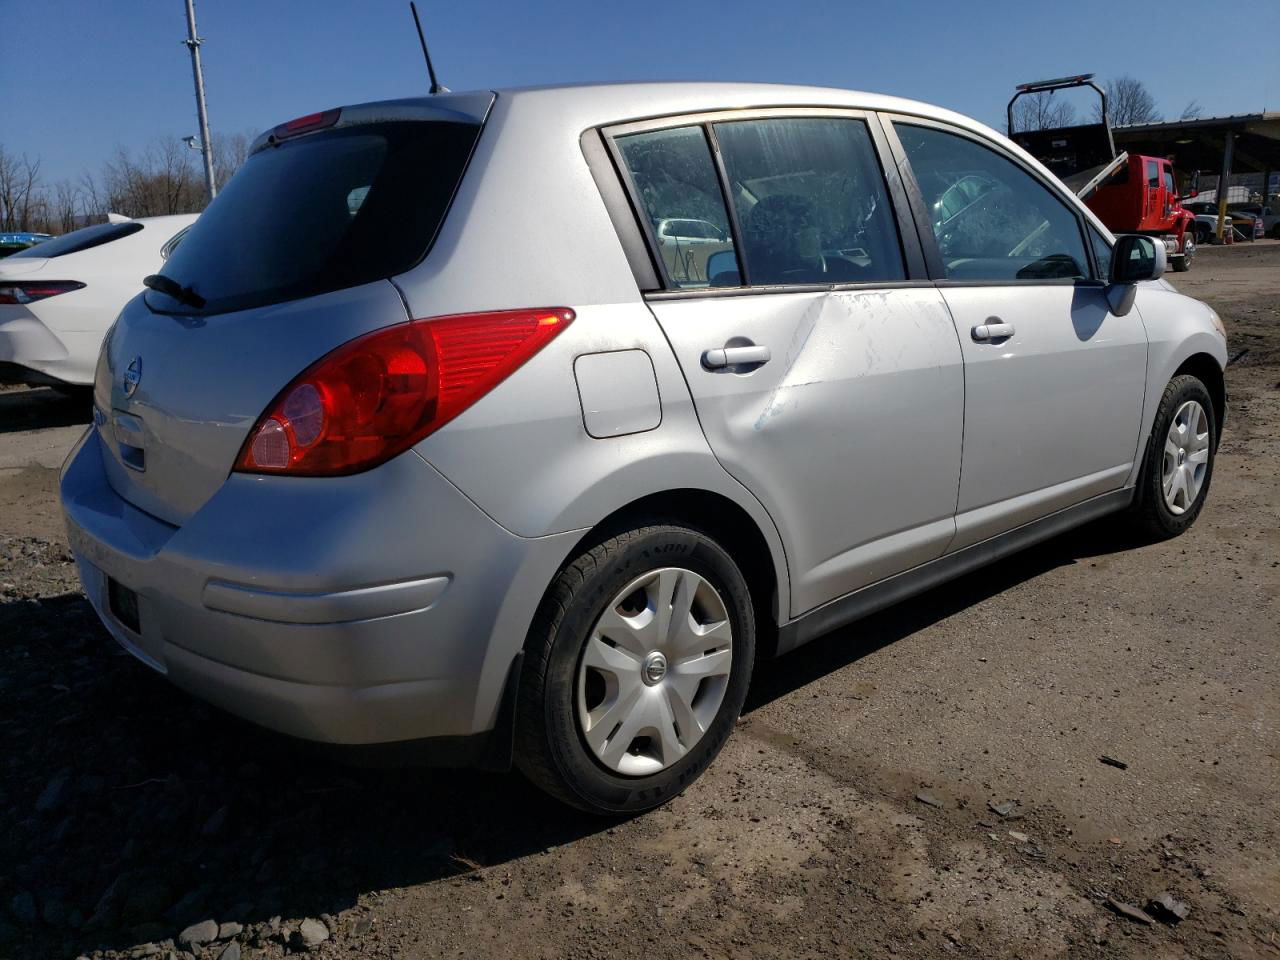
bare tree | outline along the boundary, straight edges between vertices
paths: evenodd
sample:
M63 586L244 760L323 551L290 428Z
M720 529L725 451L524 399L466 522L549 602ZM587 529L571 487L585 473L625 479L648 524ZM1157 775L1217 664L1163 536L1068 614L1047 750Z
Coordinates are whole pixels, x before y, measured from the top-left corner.
M121 146L103 168L102 183L106 207L111 211L132 217L156 216L199 211L206 205L201 178L191 151L178 138L166 138L154 142L138 155Z
M1126 74L1109 81L1106 86L1108 94L1108 106L1111 123L1116 126L1136 125L1158 122L1163 118L1156 107L1155 99L1140 80ZM1102 122L1102 112L1100 102L1094 109L1094 122Z
M231 177L245 162L253 137L247 133L228 134L213 134L213 159L215 175L215 182L219 191L224 187Z
M97 173L86 171L76 180L62 179L48 187L40 181L41 160L13 154L0 145L0 230L65 233L90 223L103 221L109 211L137 218L200 211L207 205L204 182L195 154L177 137L158 139L140 151L119 146ZM216 177L223 185L246 160L252 137L243 133L214 137Z
M1062 99L1055 100L1053 94L1041 92L1020 97L1014 106L1014 131L1030 131L1059 128L1071 125L1075 120L1075 111L1070 102Z
M49 233L65 233L76 229L82 214L82 203L81 192L73 182L64 179L57 182L54 186L51 203Z
M24 154L21 158L7 152L0 144L0 229L8 231L26 231L32 229L33 216L41 205L39 186L40 159L32 161Z
M1200 118L1203 113L1203 107L1198 101L1193 99L1184 108L1178 120L1186 121Z
M86 171L82 175L77 186L82 199L81 208L85 223L97 222L105 219L107 212L107 203L98 180L91 172Z

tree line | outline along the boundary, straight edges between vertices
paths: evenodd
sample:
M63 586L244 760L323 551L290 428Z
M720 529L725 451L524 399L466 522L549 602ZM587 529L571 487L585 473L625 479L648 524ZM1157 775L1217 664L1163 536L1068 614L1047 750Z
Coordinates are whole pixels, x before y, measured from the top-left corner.
M1161 122L1164 118L1157 107L1155 99L1143 82L1129 75L1123 75L1098 84L1107 91L1110 120L1113 126L1137 125ZM1078 120L1076 110L1071 103L1050 93L1037 93L1020 98L1014 106L1014 124L1017 131L1053 129L1083 122L1102 123L1101 103L1097 102L1091 109L1089 121ZM1202 114L1202 106L1194 99L1186 106L1177 119L1182 120L1195 119Z
M199 212L208 204L200 153L175 136L156 140L139 151L121 147L95 172L87 171L77 179L48 180L43 174L41 158L17 153L0 143L0 232L32 232L62 234L92 223L105 222L108 212L137 217ZM220 188L245 161L252 138L245 134L213 135L214 180Z

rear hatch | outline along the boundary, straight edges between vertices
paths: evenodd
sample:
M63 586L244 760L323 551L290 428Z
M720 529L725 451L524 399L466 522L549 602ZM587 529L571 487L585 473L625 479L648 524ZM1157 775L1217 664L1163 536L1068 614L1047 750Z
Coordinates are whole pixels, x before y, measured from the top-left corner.
M163 280L128 304L105 341L95 381L95 412L110 484L127 501L171 524L181 525L225 482L250 429L280 390L304 369L336 347L361 334L408 319L402 298L388 279L413 267L427 254L462 177L494 96L484 93L369 104L316 115L278 127L256 141L245 164L187 234L162 269Z

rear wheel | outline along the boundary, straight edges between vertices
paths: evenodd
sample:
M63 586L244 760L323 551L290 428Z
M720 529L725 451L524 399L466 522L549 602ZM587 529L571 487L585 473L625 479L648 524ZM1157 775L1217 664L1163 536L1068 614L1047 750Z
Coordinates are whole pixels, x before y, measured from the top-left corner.
M585 550L563 569L544 599L529 635L519 701L515 756L517 766L535 784L565 802L595 814L637 813L660 805L683 791L706 769L727 740L741 710L752 670L756 632L751 597L743 575L724 549L706 534L685 526L655 523L612 536Z
M1184 234L1183 243L1183 253L1179 256L1172 258L1172 266L1175 272L1187 272L1190 268L1196 252L1196 243L1194 231L1189 230Z
M1205 385L1196 377L1181 374L1171 380L1162 396L1146 451L1131 516L1142 533L1157 540L1178 536L1194 523L1204 503L1211 482L1218 437L1213 405Z

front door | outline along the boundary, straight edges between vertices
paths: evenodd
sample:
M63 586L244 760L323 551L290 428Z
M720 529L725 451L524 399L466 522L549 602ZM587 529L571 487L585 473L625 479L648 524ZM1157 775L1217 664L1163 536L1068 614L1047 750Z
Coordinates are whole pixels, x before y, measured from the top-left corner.
M1086 248L1086 229L1092 232L1104 253L1105 241L1043 179L973 135L934 124L901 120L893 125L919 190L934 243L931 268L952 316L965 358L964 448L954 550L1124 485L1137 455L1148 341L1136 309L1122 318L1111 313L1098 272ZM969 184L976 178L987 187L964 207L950 201L957 184Z
M773 116L618 134L615 143L633 189L652 228L672 218L696 218L724 227L734 246L709 260L706 281L667 276L668 292L649 302L681 365L709 444L724 467L762 502L779 527L792 572L791 616L940 555L952 538L962 439L964 388L960 348L942 294L928 285L908 285L898 231L866 119L846 116Z

